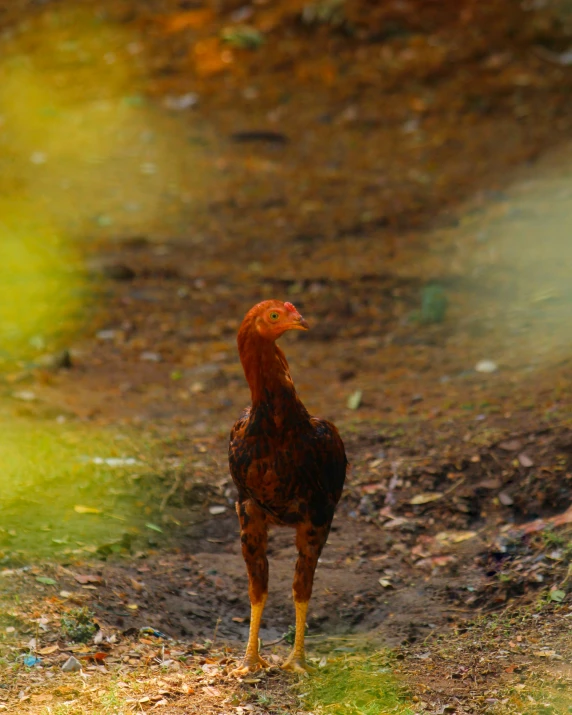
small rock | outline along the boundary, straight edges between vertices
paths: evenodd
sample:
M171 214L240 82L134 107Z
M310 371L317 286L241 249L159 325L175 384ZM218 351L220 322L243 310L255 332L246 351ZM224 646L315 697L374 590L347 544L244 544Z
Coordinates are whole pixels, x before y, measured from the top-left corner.
M478 362L475 367L475 371L482 373L492 373L498 371L498 365L494 361L485 359Z
M67 661L63 664L62 669L63 672L77 672L81 670L81 664L74 656L70 656Z
M161 355L158 353L150 351L146 351L140 354L140 361L157 362L161 362Z
M167 96L164 100L164 106L168 109L174 111L180 111L195 107L199 101L199 97L196 93L191 92L177 96Z
M511 506L514 502L511 496L505 492L501 492L498 494L498 498L501 503L502 504L506 506Z
M227 507L220 505L214 505L209 507L209 513L212 515L218 515L226 512L227 511Z
M532 467L534 463L532 459L526 454L522 453L518 455L518 460L521 465L522 466L526 468Z
M107 329L105 330L101 330L96 333L96 337L100 340L104 340L105 341L114 339L117 331L111 329Z

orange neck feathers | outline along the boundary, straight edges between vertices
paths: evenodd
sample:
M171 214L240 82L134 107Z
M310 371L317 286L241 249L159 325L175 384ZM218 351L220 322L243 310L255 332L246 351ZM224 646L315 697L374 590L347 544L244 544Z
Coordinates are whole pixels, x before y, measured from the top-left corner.
M261 336L247 316L243 322L239 331L237 340L240 359L242 364L246 379L250 387L253 405L267 400L271 397L279 395L282 399L296 398L295 387L289 372L289 367L284 353L273 341Z

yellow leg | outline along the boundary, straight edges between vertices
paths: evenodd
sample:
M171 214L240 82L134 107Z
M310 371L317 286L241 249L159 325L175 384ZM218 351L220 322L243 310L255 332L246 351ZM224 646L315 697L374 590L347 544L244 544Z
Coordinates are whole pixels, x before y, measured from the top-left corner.
M306 664L305 656L305 645L304 647L306 620L309 602L295 601L296 615L296 627L295 640L293 650L283 665L283 669L307 675L313 669Z
M259 656L259 633L260 625L265 604L268 594L264 594L261 602L256 604L251 604L251 615L249 637L244 660L242 666L232 671L231 676L240 677L256 671L262 668L267 668L271 666Z

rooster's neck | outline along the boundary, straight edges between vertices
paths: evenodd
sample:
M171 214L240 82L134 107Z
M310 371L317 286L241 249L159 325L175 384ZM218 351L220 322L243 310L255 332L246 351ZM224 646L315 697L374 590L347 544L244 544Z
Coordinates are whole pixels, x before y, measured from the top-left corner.
M271 402L275 410L305 409L297 396L294 384L290 375L288 363L282 350L273 342L264 339L253 331L240 331L238 341L239 353L245 376L250 387L253 407L264 402Z

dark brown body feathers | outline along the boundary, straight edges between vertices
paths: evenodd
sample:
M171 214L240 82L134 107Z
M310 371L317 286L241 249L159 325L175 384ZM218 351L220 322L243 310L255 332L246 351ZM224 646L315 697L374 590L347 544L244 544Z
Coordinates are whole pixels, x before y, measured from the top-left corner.
M294 599L309 600L316 564L329 532L336 506L341 496L346 473L347 461L343 443L335 426L330 422L310 415L296 393L285 355L273 342L260 339L248 314L241 328L238 338L239 352L252 395L252 404L236 422L230 434L229 455L230 472L238 491L237 511L240 522L243 553L249 574L251 602L267 593L268 567L266 556L267 527L271 524L297 528L296 538L299 554L294 581Z

